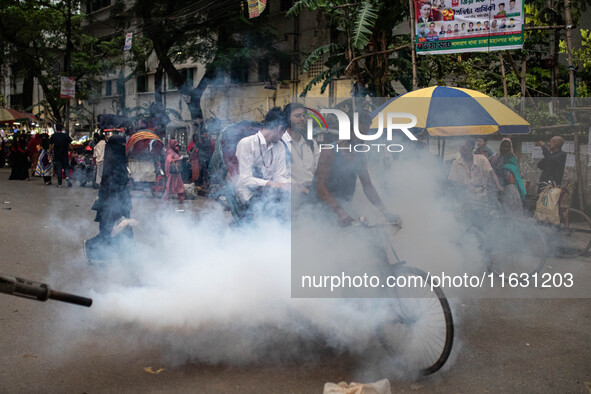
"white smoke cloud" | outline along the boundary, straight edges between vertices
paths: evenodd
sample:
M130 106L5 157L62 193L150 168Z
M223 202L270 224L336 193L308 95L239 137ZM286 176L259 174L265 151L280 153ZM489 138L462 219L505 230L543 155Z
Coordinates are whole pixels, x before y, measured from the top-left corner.
M75 312L63 319L64 331L87 330L89 334L106 331L127 339L126 346L133 350L147 343L161 345L172 365L193 361L239 365L287 360L314 360L327 348L337 353L349 353L373 366L362 373L372 370L392 374L411 373L412 345L402 343L396 358L385 354L377 338L376 331L393 318L388 299L291 298L292 253L293 237L291 224L270 217L242 227L229 227L227 213L207 205L198 214L178 213L170 204L155 210L156 200L135 199L132 217L140 219L141 225L134 229L137 243L136 257L126 261L115 261L92 267L87 279L79 288L95 300L87 321L80 322ZM372 174L386 205L403 218L404 226L394 239L397 252L410 265L424 269L462 271L469 267L477 253L474 239L464 237L463 230L437 196L438 163L418 156L395 161L387 177L374 168ZM307 253L312 254L329 245L334 258L321 261L327 270L365 269L373 267L368 260L368 249L359 248L371 234L339 232L317 217L304 241L309 243ZM358 210L372 212L364 201Z

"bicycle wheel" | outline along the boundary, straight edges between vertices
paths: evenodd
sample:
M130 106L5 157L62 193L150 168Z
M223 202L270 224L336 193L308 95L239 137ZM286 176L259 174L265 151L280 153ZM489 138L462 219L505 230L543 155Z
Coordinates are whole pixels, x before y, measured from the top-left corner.
M583 212L573 208L568 208L561 211L561 222L555 234L556 239L556 254L560 257L574 257L583 255L588 252L591 246L591 219Z
M393 265L389 274L397 278L397 284L401 286L401 280L409 285L404 287L395 287L389 289L391 299L388 303L389 313L388 319L381 324L377 330L378 339L388 354L396 358L400 357L405 366L424 375L432 374L441 368L447 360L451 352L453 342L454 328L451 310L448 302L442 290L438 287L431 290L430 285L430 279L424 271L412 267ZM417 279L429 284L425 287L418 285Z
M546 238L534 222L523 219L508 218L487 227L485 246L485 252L488 257L487 267L489 271L499 275L503 273L505 278L514 277L520 278L522 274L532 275L542 270L548 253Z

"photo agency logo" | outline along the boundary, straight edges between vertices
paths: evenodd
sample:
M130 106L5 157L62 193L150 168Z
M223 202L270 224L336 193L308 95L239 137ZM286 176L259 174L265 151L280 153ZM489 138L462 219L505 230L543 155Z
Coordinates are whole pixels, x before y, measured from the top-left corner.
M314 125L316 124L321 132L329 133L328 123L323 115L335 115L338 123L338 139L353 142L348 146L340 146L336 144L319 144L320 151L334 149L338 151L344 150L362 153L374 150L379 152L385 150L394 153L402 152L404 148L401 144L390 143L395 132L401 131L410 141L418 141L410 130L417 124L417 117L411 113L395 112L380 112L374 116L368 129L365 125L360 126L358 112L354 112L352 121L345 112L335 109L320 109L319 112L310 108L306 107L308 117L307 124L307 138L312 141L314 133ZM384 139L384 129L387 143L383 143Z

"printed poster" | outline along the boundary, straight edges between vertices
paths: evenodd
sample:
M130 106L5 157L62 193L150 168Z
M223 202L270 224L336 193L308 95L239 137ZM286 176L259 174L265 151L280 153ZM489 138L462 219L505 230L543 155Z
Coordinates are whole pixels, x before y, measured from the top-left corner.
M477 52L512 49L521 49L523 45L523 35L524 11L523 0L438 0L428 1L415 0L415 16L416 50L418 54L438 54L468 52Z
M69 77L61 77L61 81L60 98L73 99L75 98L75 84L76 86L75 78Z
M130 50L132 46L132 41L133 33L127 33L126 35L124 49L126 51Z
M249 18L250 19L260 16L265 9L266 7L267 0L248 0L248 4Z

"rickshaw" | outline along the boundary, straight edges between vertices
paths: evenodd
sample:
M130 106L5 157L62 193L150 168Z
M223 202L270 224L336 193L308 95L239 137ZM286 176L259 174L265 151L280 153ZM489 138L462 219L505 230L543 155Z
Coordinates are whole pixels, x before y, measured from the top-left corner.
M126 153L128 161L128 169L132 185L132 189L142 189L149 186L153 196L157 197L161 196L164 191L166 183L162 169L162 157L164 144L160 138L155 134L148 130L144 130L136 133L131 136L126 144Z

